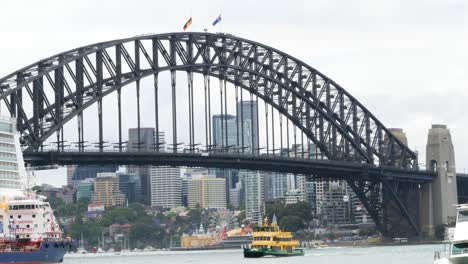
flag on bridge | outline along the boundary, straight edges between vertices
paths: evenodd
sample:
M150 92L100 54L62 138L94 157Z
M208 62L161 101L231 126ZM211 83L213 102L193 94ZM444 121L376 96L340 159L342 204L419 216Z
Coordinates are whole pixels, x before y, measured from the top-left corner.
M217 26L215 25L219 23L220 21L221 23L221 14L213 21L212 26Z
M187 28L192 25L192 16L184 25L183 29L185 32Z

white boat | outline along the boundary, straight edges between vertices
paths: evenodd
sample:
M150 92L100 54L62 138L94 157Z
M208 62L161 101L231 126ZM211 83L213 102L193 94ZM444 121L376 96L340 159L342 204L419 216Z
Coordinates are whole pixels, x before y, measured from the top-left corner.
M434 258L434 264L468 264L468 204L461 204L457 206L457 212L456 225L453 232L453 237L449 238L449 241L446 243L444 251L442 254L440 252L436 252Z

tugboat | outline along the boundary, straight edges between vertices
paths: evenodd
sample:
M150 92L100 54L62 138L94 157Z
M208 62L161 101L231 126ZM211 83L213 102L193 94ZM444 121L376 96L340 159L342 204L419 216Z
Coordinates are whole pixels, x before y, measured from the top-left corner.
M14 118L0 117L0 264L6 264L19 263L23 264L34 263L61 263L66 252L72 245L70 239L63 239L61 230L55 218L50 205L44 196L40 196L29 189L29 176L24 167L24 163Z
M243 249L245 259L246 258L256 258L268 256L282 257L295 256L304 256L304 249L299 247L299 241L293 239L292 233L283 231L280 230L276 222L276 216L273 216L273 220L270 225L268 221L268 217L265 218L262 226L254 227L254 231L252 235L253 239L252 243Z
M454 230L449 230L453 235L445 245L443 255L439 252L435 252L434 259L434 263L437 264L447 263L454 264L468 264L468 204L461 204L457 206L457 210L456 225Z

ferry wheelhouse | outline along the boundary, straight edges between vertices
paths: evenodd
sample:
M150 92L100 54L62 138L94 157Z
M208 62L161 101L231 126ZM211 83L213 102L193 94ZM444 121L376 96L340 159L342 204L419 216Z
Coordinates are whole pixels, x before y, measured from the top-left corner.
M275 216L272 224L268 224L268 218L265 219L263 226L254 227L254 231L252 235L253 242L244 248L244 257L249 258L255 258L267 256L285 257L288 256L304 256L304 249L299 247L300 246L300 242L294 239L291 232L281 231L276 223Z

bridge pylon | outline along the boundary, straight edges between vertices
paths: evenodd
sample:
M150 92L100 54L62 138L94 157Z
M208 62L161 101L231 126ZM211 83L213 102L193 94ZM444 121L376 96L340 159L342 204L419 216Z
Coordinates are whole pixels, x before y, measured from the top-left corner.
M427 169L436 172L437 176L432 183L425 184L422 188L421 201L421 207L420 222L424 236L430 238L434 237L436 228L442 225L449 225L455 222L456 216L457 192L457 185L455 163L454 148L452 142L450 131L446 125L434 124L429 130L426 148L426 163Z

